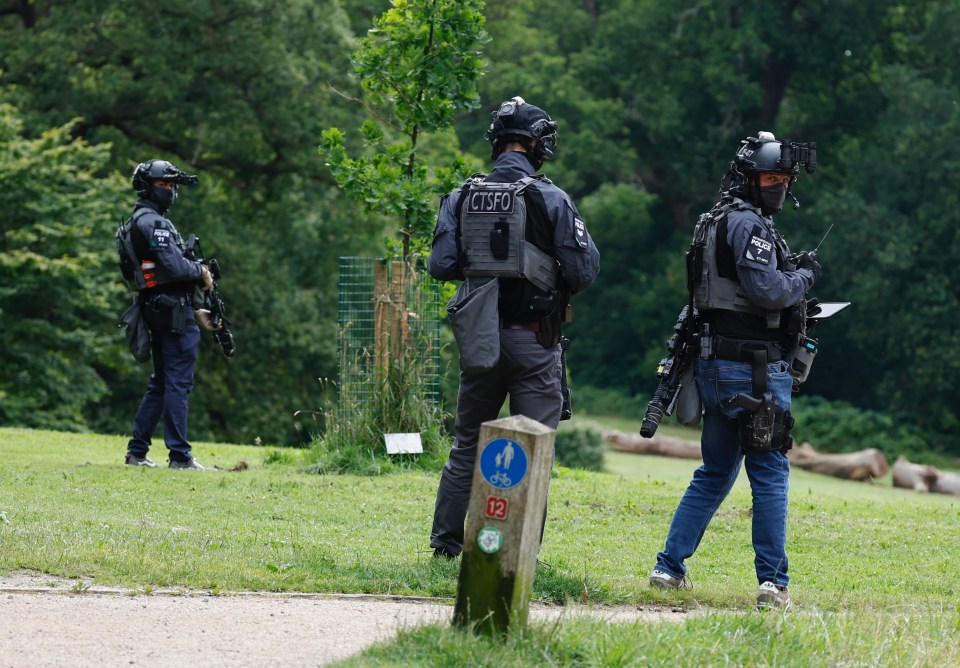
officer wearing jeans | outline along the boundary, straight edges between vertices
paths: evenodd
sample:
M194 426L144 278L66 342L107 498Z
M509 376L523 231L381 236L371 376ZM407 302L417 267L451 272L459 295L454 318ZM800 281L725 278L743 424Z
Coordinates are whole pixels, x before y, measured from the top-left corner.
M710 521L736 481L742 464L746 469L753 495L752 538L758 582L757 602L760 607L789 607L786 532L790 465L784 449L756 450L746 439L742 427L751 416L736 398L740 395L754 398L765 391L773 405L788 416L794 379L789 370L791 325L805 308L804 296L820 275L820 266L808 253L793 257L773 223L772 214L780 210L799 172L799 164L781 157L781 145L770 132L744 140L723 181L721 201L697 224L704 232L703 255L692 269L693 303L700 313L701 341L708 341L695 361L695 376L703 407L702 461L675 511L663 551L659 553L649 584L661 588L688 588L686 560L695 553Z
M547 254L559 274L555 292L541 289L525 278L500 278L498 309L501 322L499 331L500 357L494 368L477 373L461 372L455 429L455 441L443 470L437 494L431 539L434 556L452 558L462 553L464 529L481 424L496 419L508 395L510 415L524 415L554 429L560 420L563 401L559 321L570 295L588 288L599 272L599 254L581 217L567 194L542 176L530 181L523 195L526 206L525 239ZM516 96L494 112L486 137L492 143L494 169L483 181L510 184L532 177L545 159L552 158L556 143L556 124L546 112ZM440 207L428 267L432 277L442 280L461 280L465 279L464 252L460 231L469 182L444 198Z
M200 337L199 323L211 332L208 310L192 308L191 298L196 284L202 284L207 291L212 290L212 279L205 265L186 256L183 240L171 221L164 215L177 198L177 185L197 183L196 177L190 177L166 160L152 160L139 164L134 173L133 186L140 196L134 208L131 236L141 311L150 329L154 370L135 417L125 460L126 466L157 466L147 455L155 429L162 419L164 440L169 452L169 468L199 470L205 469L194 457L187 436L188 396L194 384L194 369L198 356Z

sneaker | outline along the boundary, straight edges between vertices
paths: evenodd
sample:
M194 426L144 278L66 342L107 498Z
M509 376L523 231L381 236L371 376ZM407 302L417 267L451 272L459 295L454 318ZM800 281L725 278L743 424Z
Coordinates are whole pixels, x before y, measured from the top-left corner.
M140 457L128 452L125 457L125 466L135 466L156 467L156 464L146 456Z
M202 466L195 458L191 458L185 461L175 460L169 460L169 468L174 469L197 470L199 471L212 470L212 468Z
M692 585L687 577L680 578L674 577L656 568L651 574L649 579L649 583L651 587L662 589L680 589L687 590L692 589Z
M774 609L774 608L786 610L791 607L791 602L787 587L778 585L770 581L765 581L759 586L756 596L758 609Z

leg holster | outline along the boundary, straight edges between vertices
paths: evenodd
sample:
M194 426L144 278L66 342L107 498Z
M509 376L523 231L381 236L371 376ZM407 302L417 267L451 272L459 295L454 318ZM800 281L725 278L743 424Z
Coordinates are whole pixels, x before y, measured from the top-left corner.
M745 412L738 417L738 425L741 442L741 449L744 453L751 452L767 452L777 450L785 453L794 445L790 432L796 422L790 412L776 405L771 394L767 390L767 352L763 350L754 350L752 362L754 396L741 393L736 395L729 400L730 404L743 408Z

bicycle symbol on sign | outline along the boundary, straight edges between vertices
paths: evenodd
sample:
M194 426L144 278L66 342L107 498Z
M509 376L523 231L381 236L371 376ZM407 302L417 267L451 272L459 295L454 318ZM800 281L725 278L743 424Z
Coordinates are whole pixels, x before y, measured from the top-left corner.
M490 477L490 481L493 485L502 487L507 488L512 486L512 481L510 477L503 471L499 471Z

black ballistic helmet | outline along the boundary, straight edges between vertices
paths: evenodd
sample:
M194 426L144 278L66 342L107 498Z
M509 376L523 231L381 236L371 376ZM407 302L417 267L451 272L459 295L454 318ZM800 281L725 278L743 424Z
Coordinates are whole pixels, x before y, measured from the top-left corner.
M491 123L484 136L492 144L492 156L494 160L502 153L505 145L512 142L519 142L526 147L528 157L538 170L543 161L554 158L558 137L556 124L544 110L525 102L522 97L517 96L501 104L491 116ZM537 145L531 149L531 140L538 140Z
M157 159L153 159L139 164L135 169L132 179L132 188L142 197L149 197L153 181L158 180L169 181L179 185L196 185L199 177L188 175L168 161Z
M799 172L799 163L789 161L785 164L781 160L781 144L771 132L762 131L755 137L748 137L741 141L741 145L730 165L721 185L721 191L751 201L755 201L757 188L756 184L759 173L775 173L791 176L791 185Z

